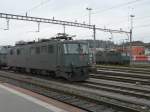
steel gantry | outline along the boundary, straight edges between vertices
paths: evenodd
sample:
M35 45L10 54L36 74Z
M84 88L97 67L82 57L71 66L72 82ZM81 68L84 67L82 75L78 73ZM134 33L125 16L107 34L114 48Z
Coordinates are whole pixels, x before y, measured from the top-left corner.
M87 24L83 23L73 22L58 20L54 19L54 16L53 19L45 18L34 17L26 15L25 16L23 15L19 15L4 13L0 13L0 18L3 18L7 20L7 30L9 30L9 21L10 19L17 20L21 20L28 21L37 22L38 24L38 31L37 31L38 33L40 29L39 26L40 28L40 23L45 23L56 24L66 26L70 26L84 28L92 29L93 30L94 46L94 64L95 62L95 58L96 44L95 45L96 41L96 30L101 31L115 33L121 33L130 34L131 37L132 34L130 30L130 32L121 30L116 30L101 28L99 28L94 25Z
M93 25L84 24L80 23L72 22L65 21L52 19L43 18L35 17L27 16L17 15L4 13L0 13L0 18L12 19L17 20L32 21L32 22L45 23L56 24L68 26L72 26L84 28L88 28L93 29Z

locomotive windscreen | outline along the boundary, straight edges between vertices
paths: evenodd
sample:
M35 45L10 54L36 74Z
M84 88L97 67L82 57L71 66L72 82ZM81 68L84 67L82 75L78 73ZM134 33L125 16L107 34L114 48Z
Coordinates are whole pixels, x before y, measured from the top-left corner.
M71 43L67 44L64 44L64 53L67 54L88 54L88 45L86 44L78 44L74 43L70 44Z

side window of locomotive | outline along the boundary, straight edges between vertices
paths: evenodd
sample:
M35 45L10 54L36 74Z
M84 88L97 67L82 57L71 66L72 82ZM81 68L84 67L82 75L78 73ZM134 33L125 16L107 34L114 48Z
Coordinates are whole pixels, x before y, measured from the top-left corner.
M35 53L35 49L36 48L32 47L30 49L30 55L34 55Z
M41 53L43 54L47 53L47 46L42 46L41 49Z
M54 53L54 46L52 45L48 45L48 53Z
M13 55L14 53L12 48L10 51L10 55Z
M22 48L21 51L21 55L26 55L26 53L25 48Z
M19 48L21 49L17 49L16 52L17 55L23 55L24 53L24 48Z
M21 54L21 50L19 49L16 50L17 55L20 55Z
M59 49L59 53L61 53L61 46L59 46L58 49Z
M36 47L36 54L40 54L40 47Z

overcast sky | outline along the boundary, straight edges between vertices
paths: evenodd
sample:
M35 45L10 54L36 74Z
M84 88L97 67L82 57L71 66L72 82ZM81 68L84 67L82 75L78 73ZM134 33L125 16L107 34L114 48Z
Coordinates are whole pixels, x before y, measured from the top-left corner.
M122 28L124 30L129 31L130 26L129 15L131 14L135 15L134 20L133 18L134 23L133 40L140 40L146 42L150 42L150 0L0 0L0 12L5 13L17 14L24 15L27 11L29 16L43 17L48 18L54 18L60 20L73 21L77 20L77 21L82 23L84 22L88 23L88 10L87 12L86 7L92 8L91 23L96 25L98 27L107 28L118 29ZM0 19L0 45L14 44L17 41L22 40L29 41L34 39L36 40L39 38L49 38L55 34L63 32L63 27L59 25L47 24L41 24L40 30L37 34L37 23L22 21L10 20L10 30L6 31L2 29L6 28L6 19ZM72 27L66 27L66 33L73 35L77 35L75 39L92 39L93 32L91 30ZM111 39L117 43L124 41L122 40L128 38L126 34L113 34L113 39ZM109 40L111 34L98 31L96 36L98 40Z

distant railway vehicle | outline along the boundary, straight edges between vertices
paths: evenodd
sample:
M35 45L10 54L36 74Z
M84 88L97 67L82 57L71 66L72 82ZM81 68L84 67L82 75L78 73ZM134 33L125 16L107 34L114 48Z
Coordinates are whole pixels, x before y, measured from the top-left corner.
M128 56L124 56L120 53L122 52L112 51L107 51L109 50L105 51L98 51L96 54L96 63L99 64L129 64L130 60L130 57Z
M7 54L9 47L10 46L1 46L0 49L0 68L3 67L7 66Z
M44 74L54 75L57 77L62 77L68 80L73 81L82 81L86 80L89 76L88 70L90 65L89 64L89 50L88 45L86 42L76 41L71 39L71 37L67 37L67 35L63 34L58 34L60 35L55 38L49 39L36 42L20 43L10 49L8 55L8 66L12 69L21 71L25 71L33 73Z

